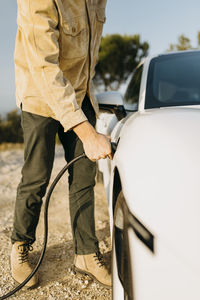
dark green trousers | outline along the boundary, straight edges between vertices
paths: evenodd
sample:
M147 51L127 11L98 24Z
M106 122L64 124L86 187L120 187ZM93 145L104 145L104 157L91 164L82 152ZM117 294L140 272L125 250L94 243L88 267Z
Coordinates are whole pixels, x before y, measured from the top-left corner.
M82 143L73 131L64 132L63 128L58 121L30 113L22 111L22 126L24 134L24 165L22 169L22 178L17 190L13 230L11 238L12 244L16 241L26 241L31 244L35 241L35 233L38 222L43 198L45 194L49 181L53 165L55 149L55 139L57 131L64 149L66 162L69 162L75 157L84 152ZM87 158L83 158L75 163L69 170L69 191L70 213L75 253L80 254L89 254L98 251L98 242L95 233L94 208L94 191L96 168L96 164ZM95 126L96 119L94 111L87 95L83 102L82 108L90 123Z

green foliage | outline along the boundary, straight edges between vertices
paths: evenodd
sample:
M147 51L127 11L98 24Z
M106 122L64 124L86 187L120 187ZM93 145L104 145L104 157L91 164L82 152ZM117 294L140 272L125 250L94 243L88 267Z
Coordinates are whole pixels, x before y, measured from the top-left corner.
M114 34L112 35L107 35L102 38L100 47L99 56L99 61L96 67L96 73L94 81L96 85L104 85L105 90L115 90L119 89L120 85L125 82L128 77L133 71L143 57L146 56L149 48L148 42L141 43L139 35L132 35L130 36L126 35L122 36L118 34Z
M198 46L200 46L200 31L199 31L197 36L198 42Z
M17 110L14 110L7 114L7 115L4 121L0 116L0 144L3 143L22 143L23 141L23 137L21 125L21 119L20 115Z
M178 51L191 50L195 50L199 48L200 44L200 32L198 32L197 37L197 45L198 45L197 47L193 47L191 44L191 42L189 38L182 34L182 35L178 37L178 43L176 44L170 44L170 46L168 50L169 51Z

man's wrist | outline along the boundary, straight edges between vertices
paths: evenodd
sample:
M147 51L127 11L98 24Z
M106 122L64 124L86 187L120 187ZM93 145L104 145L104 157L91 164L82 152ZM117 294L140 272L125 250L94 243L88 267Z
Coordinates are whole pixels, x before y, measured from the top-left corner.
M92 136L96 137L97 133L93 126L87 121L85 121L79 124L74 127L73 126L73 131L75 132L82 142L84 142L89 136L94 135Z

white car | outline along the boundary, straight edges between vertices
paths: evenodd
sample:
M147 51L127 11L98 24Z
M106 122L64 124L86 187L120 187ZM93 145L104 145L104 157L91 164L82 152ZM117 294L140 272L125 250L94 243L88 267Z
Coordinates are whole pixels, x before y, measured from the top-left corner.
M185 51L183 52L170 53L146 58L136 69L130 82L124 98L118 93L103 93L98 95L98 99L102 112L97 123L97 130L103 133L111 135L113 141L118 144L113 161L101 160L98 168L103 172L109 205L113 245L112 262L113 284L113 300L200 300L200 294L200 51Z

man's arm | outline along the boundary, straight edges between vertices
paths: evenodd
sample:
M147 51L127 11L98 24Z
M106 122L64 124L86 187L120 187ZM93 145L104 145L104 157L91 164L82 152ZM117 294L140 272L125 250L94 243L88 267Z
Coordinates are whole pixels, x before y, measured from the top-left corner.
M87 121L83 122L83 123L79 124L73 128L74 132L76 133L83 143L84 151L88 158L94 161L102 158L106 158L108 156L111 160L112 158L112 152L111 147L110 140L107 136L97 133L91 124Z

